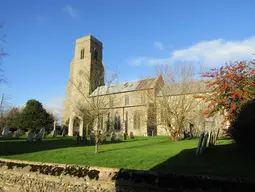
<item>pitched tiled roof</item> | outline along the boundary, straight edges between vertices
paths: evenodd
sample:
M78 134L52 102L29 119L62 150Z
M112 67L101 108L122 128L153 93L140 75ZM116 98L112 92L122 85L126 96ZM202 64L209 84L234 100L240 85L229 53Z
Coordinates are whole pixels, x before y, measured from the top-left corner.
M117 93L134 91L139 90L149 89L154 87L155 82L156 78L146 78L148 79L136 80L137 81L124 82L117 84L107 86L101 86L97 88L97 89L93 91L90 96L96 96L110 94Z
M157 96L161 96L166 95L170 96L177 95L186 94L203 93L209 92L209 88L206 87L206 83L203 81L195 81L193 82L187 82L183 83L169 84L165 85L161 91L159 92Z

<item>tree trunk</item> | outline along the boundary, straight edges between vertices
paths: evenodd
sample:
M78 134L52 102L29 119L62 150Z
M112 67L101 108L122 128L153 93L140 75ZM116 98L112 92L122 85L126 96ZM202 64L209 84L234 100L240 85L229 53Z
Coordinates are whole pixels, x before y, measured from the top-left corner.
M95 139L95 153L98 153L99 145L99 138L97 136Z

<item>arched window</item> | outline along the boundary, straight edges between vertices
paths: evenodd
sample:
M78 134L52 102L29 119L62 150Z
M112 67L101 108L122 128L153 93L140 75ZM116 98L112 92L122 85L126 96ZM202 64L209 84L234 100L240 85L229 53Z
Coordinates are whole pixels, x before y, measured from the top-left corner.
M99 115L99 123L98 121L99 125L99 129L102 130L103 130L103 115Z
M116 131L119 131L121 126L121 122L119 114L118 116L116 115L115 114L114 128Z
M126 115L125 126L125 133L128 133L128 111L126 111Z
M109 132L110 130L110 113L109 112L107 116L107 120L106 131Z
M84 49L81 49L80 58L81 60L84 59Z
M138 111L135 111L134 114L134 129L140 129L140 123L141 125L140 120L140 115Z

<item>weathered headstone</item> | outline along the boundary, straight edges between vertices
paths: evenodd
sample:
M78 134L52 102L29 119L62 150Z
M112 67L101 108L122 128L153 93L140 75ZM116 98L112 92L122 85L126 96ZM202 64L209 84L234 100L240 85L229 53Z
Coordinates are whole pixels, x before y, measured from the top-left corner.
M13 132L11 131L8 132L8 137L6 138L11 139L12 139L13 135Z
M15 139L19 139L20 137L19 131L17 129L14 133L14 137Z
M87 142L87 138L85 134L84 134L82 138L83 143L86 144Z
M6 127L4 127L2 133L2 138L8 138L9 129Z
M41 134L42 132L42 135L46 132L44 128L41 128L40 131Z
M40 132L36 134L35 133L34 140L37 141L42 141L43 134L44 133Z
M197 148L196 153L197 155L201 154L201 150L204 137L204 133L203 131L200 135Z
M123 138L124 136L124 140L127 140L127 133L124 133Z
M111 133L110 142L115 142L116 141L115 137L115 133L113 132Z
M133 132L130 132L130 139L134 139L134 135Z
M209 132L208 135L206 146L209 147L210 140L212 132Z
M212 147L214 145L213 141L214 137L212 133L211 134L209 139L209 143L208 147Z
M27 135L27 142L30 142L34 140L34 133L30 131L29 131Z
M207 132L204 136L203 145L202 146L203 150L207 147L207 143L209 135Z
M76 137L76 144L79 144L81 140L81 138L79 134L77 134Z

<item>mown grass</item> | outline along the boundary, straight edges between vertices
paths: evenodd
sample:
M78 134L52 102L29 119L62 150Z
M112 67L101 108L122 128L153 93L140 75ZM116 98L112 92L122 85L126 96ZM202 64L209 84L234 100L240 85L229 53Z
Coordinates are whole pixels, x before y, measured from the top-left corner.
M255 178L255 161L247 155L239 151L233 143L229 140L219 140L216 146L208 150L201 156L196 156L195 152L198 140L186 140L175 142L169 140L168 137L137 137L133 140L123 141L119 143L107 144L100 145L98 154L94 154L94 146L85 145L81 143L77 145L75 137L58 137L56 138L46 138L42 143L25 143L25 140L0 140L0 157L4 158L34 161L84 165L108 167L123 168L146 170L152 170L167 173L181 173L200 174L226 176L238 176Z

